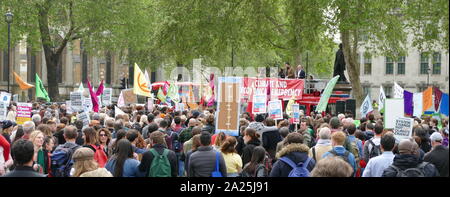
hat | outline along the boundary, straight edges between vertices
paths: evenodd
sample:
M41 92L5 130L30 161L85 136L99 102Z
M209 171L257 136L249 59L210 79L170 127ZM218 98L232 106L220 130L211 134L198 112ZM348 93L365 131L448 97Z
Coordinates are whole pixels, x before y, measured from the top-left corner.
M431 141L434 142L432 141L437 142L435 141L441 142L443 139L442 135L438 132L434 132L430 137Z
M398 150L400 154L410 154L414 153L417 149L416 145L417 146L416 142L411 140L412 139L405 139L401 140L398 146Z
M12 126L14 126L15 123L9 120L5 120L1 122L2 124L2 129L6 129Z
M93 160L94 158L94 151L92 149L83 147L82 148L78 148L75 152L74 151L73 158L75 162L80 161Z
M200 114L200 112L198 111L193 111L192 115L193 115L194 118L197 118Z

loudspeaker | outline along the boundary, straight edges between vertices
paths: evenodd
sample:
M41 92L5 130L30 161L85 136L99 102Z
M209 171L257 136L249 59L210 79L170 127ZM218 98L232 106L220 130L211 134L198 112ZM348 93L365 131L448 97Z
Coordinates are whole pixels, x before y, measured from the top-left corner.
M344 101L336 101L336 114L345 113L345 106L346 102Z
M348 99L347 101L346 99L345 105L345 109L346 111L350 111L353 115L353 118L357 117L356 116L356 100L354 99Z

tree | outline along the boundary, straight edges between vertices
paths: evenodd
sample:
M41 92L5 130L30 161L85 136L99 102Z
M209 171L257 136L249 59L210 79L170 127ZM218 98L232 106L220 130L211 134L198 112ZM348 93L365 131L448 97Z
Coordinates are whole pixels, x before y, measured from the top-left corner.
M43 50L48 73L47 77L48 83L49 95L53 101L59 101L58 78L57 69L61 59L63 51L71 42L78 39L82 39L84 44L83 48L92 53L106 50L115 52L118 51L125 51L128 47L139 48L148 41L147 37L142 35L150 35L149 28L152 20L148 16L146 9L148 5L147 1L138 1L132 4L125 0L98 1L86 0L40 0L36 1L20 0L5 0L0 5L3 11L8 7L14 14L14 19L16 21L12 24L15 30L15 35L16 41L26 38L28 45L33 47L34 51Z

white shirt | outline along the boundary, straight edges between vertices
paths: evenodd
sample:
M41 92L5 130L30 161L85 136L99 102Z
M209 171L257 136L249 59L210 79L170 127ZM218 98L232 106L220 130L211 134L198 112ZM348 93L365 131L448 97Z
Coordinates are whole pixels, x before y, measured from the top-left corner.
M373 159L370 159L365 168L362 177L381 177L383 173L383 171L391 165L395 156L392 151L385 151L387 152L383 152L381 155L371 158Z

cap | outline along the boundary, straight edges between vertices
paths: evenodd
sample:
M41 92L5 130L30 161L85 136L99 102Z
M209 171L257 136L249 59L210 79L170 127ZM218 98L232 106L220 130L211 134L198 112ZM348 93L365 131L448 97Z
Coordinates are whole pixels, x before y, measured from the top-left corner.
M434 132L430 137L431 141L434 142L432 141L437 142L435 141L441 142L443 139L442 135L438 132Z
M78 148L75 152L74 151L73 158L75 162L80 161L93 160L94 158L94 151L92 149L83 147L82 148Z
M2 124L2 129L6 129L12 126L14 126L15 123L9 120L5 120L1 122Z

